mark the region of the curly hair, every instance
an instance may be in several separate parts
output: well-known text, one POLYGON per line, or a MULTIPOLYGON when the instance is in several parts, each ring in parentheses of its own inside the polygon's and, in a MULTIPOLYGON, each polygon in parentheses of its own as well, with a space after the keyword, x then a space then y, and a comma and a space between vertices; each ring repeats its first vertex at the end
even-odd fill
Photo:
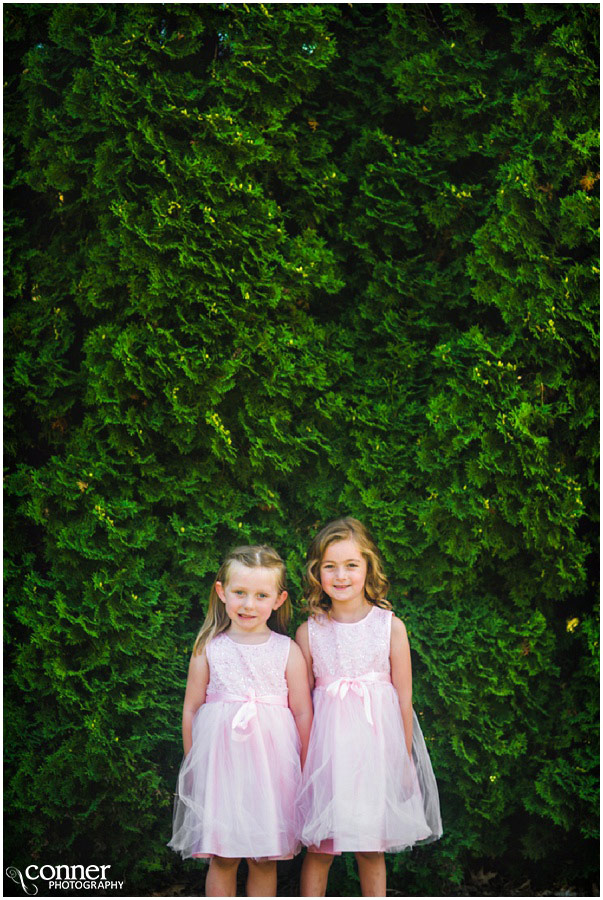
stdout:
MULTIPOLYGON (((238 546, 228 553, 217 574, 210 592, 207 615, 194 643, 193 655, 200 654, 209 641, 228 628, 231 622, 217 593, 215 583, 220 581, 224 586, 228 581, 231 566, 236 561, 249 568, 262 567, 275 570, 277 577, 276 587, 279 595, 287 589, 285 564, 279 555, 272 547, 266 545, 238 546)), ((267 624, 270 629, 286 634, 291 614, 291 608, 289 597, 277 610, 272 612, 267 624)))
POLYGON ((367 573, 364 587, 366 599, 374 605, 386 609, 392 609, 392 605, 386 598, 389 588, 389 582, 383 571, 380 554, 366 527, 354 517, 344 517, 329 522, 314 538, 307 554, 305 581, 306 586, 305 601, 307 612, 312 616, 323 613, 330 617, 332 603, 327 594, 323 591, 320 579, 320 565, 328 546, 334 542, 349 539, 355 540, 367 565, 367 573))

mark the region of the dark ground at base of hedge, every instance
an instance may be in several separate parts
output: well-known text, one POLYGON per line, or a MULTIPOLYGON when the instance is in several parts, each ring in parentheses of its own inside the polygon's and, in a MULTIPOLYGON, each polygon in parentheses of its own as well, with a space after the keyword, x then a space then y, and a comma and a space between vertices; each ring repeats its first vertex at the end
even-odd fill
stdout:
MULTIPOLYGON (((478 872, 471 872, 467 883, 459 886, 451 886, 449 893, 434 894, 433 896, 470 897, 512 897, 516 896, 533 897, 600 897, 599 884, 592 881, 571 885, 561 882, 550 885, 546 888, 533 884, 531 879, 509 881, 490 871, 480 868, 478 872)), ((205 880, 207 869, 203 865, 203 870, 194 877, 167 885, 164 889, 152 893, 152 897, 182 897, 205 896, 205 880)), ((299 897, 299 874, 301 866, 301 860, 279 863, 277 896, 288 897, 299 897)), ((245 882, 247 874, 247 867, 244 860, 239 869, 237 881, 237 896, 245 896, 245 882)), ((357 894, 341 894, 336 883, 329 885, 326 896, 360 896, 359 887, 357 894)), ((411 896, 393 887, 388 887, 387 895, 392 897, 411 896)))
MULTIPOLYGON (((547 888, 541 889, 529 879, 512 882, 493 874, 480 869, 479 873, 471 873, 468 882, 459 886, 451 886, 449 892, 430 895, 429 896, 468 897, 600 897, 599 884, 591 881, 580 884, 554 883, 547 888)), ((97 896, 109 896, 115 898, 121 896, 178 897, 205 897, 206 866, 202 870, 186 880, 172 881, 163 888, 147 894, 135 893, 125 885, 123 891, 99 892, 97 896)), ((279 863, 277 897, 299 897, 299 862, 279 863)), ((237 896, 244 897, 247 868, 244 862, 240 866, 237 882, 237 896)), ((360 896, 360 894, 340 893, 341 888, 334 882, 327 892, 326 896, 360 896)), ((83 895, 59 891, 46 892, 41 890, 38 897, 79 896, 83 895)), ((387 890, 387 895, 393 897, 414 896, 390 886, 387 890)), ((15 895, 8 892, 3 895, 9 898, 15 895)))
MULTIPOLYGON (((454 893, 433 896, 476 897, 513 897, 517 896, 532 897, 600 897, 599 885, 594 883, 580 888, 563 884, 541 891, 534 891, 529 879, 521 884, 506 883, 496 878, 485 887, 470 884, 459 886, 454 893)), ((175 883, 161 891, 153 892, 152 897, 204 897, 205 875, 185 883, 175 883)), ((299 884, 297 880, 286 880, 279 878, 277 896, 288 897, 299 896, 299 884)), ((237 896, 245 896, 245 883, 246 871, 242 865, 238 881, 237 896)), ((406 896, 401 892, 388 888, 387 896, 406 896)), ((338 894, 328 891, 326 896, 360 896, 338 894)))
MULTIPOLYGON (((494 863, 477 859, 466 875, 465 882, 459 885, 448 885, 431 893, 410 884, 405 889, 403 875, 388 876, 387 897, 435 897, 601 897, 596 868, 592 870, 595 877, 577 877, 567 880, 536 870, 530 872, 528 864, 521 876, 514 877, 509 873, 496 872, 494 863)), ((191 864, 188 860, 180 878, 166 878, 162 885, 156 875, 152 878, 154 885, 140 888, 128 882, 126 872, 119 878, 124 877, 123 887, 117 890, 95 891, 95 896, 123 897, 205 897, 205 884, 208 868, 206 863, 191 864)), ((331 869, 326 897, 360 897, 360 886, 346 870, 343 857, 337 857, 331 869)), ((278 863, 277 897, 298 897, 303 854, 294 859, 278 863)), ((82 897, 84 894, 66 890, 48 890, 46 883, 39 882, 37 897, 82 897)), ((242 859, 237 878, 237 896, 246 897, 247 863, 242 859)), ((15 893, 14 885, 5 875, 3 896, 7 898, 23 896, 23 892, 15 893)))

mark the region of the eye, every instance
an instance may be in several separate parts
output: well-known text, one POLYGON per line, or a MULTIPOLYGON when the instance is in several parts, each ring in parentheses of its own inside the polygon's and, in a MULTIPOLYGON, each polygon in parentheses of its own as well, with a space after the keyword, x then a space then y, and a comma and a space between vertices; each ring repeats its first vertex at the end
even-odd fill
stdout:
POLYGON ((233 592, 238 595, 244 594, 243 593, 243 591, 239 589, 238 589, 233 592))
POLYGON ((267 597, 268 595, 264 593, 260 593, 259 596, 263 599, 267 597))
POLYGON ((351 568, 356 568, 357 566, 357 564, 355 563, 350 563, 349 566, 351 568))

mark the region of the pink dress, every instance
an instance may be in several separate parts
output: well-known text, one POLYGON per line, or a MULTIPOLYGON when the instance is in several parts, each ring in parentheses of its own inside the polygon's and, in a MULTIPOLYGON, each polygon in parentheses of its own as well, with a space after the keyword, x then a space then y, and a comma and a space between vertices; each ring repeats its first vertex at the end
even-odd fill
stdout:
POLYGON ((373 606, 365 618, 355 623, 339 623, 325 616, 308 619, 309 642, 315 679, 313 724, 297 809, 300 818, 302 842, 313 850, 326 853, 399 851, 415 844, 440 838, 442 831, 437 786, 424 740, 416 717, 413 712, 412 760, 406 748, 398 695, 391 682, 389 655, 392 612, 373 606))
POLYGON ((301 780, 299 735, 289 706, 285 670, 291 644, 289 637, 273 632, 265 643, 252 645, 237 643, 223 632, 206 645, 210 674, 205 703, 198 710, 193 721, 192 746, 180 768, 174 810, 172 839, 168 845, 185 857, 242 857, 258 859, 289 859, 300 850, 300 844, 292 813, 301 780))

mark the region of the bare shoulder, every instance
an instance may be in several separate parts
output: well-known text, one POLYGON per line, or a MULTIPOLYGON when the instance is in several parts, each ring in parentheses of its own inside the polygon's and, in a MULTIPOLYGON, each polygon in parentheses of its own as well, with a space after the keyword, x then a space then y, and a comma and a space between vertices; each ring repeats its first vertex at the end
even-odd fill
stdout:
POLYGON ((296 630, 295 640, 300 646, 304 647, 308 647, 308 622, 304 621, 296 630))
POLYGON ((206 673, 209 669, 208 658, 207 659, 206 647, 204 647, 200 654, 192 652, 189 665, 189 673, 193 675, 206 673))
POLYGON ((206 652, 204 647, 201 653, 192 653, 189 664, 185 697, 185 707, 194 712, 201 704, 205 702, 205 693, 210 677, 210 670, 206 652))
POLYGON ((406 627, 403 621, 394 615, 392 618, 391 631, 392 637, 395 637, 397 639, 407 639, 407 634, 406 627))
POLYGON ((303 655, 306 665, 310 670, 312 666, 312 654, 310 644, 308 622, 304 621, 298 628, 296 632, 295 640, 303 655))
POLYGON ((399 675, 402 673, 402 677, 406 679, 410 678, 411 668, 411 653, 406 628, 403 621, 393 615, 390 640, 390 660, 392 668, 392 678, 394 678, 394 674, 399 675))
POLYGON ((308 622, 305 621, 297 628, 295 637, 296 647, 302 659, 304 668, 306 673, 306 679, 311 690, 314 686, 313 663, 309 640, 309 635, 308 622))
POLYGON ((305 668, 305 660, 301 649, 295 641, 291 641, 290 646, 287 667, 291 666, 296 667, 303 665, 305 668))
POLYGON ((402 650, 406 651, 409 647, 409 644, 406 627, 403 621, 395 616, 392 617, 390 644, 391 651, 402 650))

